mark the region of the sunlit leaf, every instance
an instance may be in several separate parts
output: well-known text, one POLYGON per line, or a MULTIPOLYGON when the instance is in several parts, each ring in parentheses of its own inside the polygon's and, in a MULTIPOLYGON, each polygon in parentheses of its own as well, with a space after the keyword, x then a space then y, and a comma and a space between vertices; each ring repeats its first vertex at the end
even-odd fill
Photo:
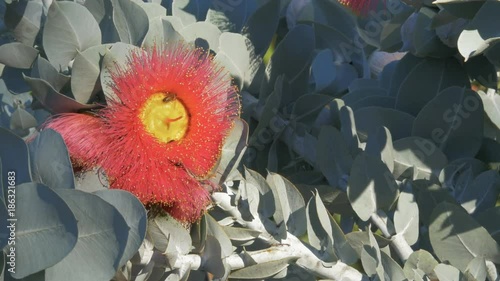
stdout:
POLYGON ((460 269, 465 270, 470 261, 477 257, 483 257, 496 263, 500 262, 500 247, 484 228, 479 225, 473 218, 469 216, 465 210, 458 206, 444 202, 438 205, 433 211, 429 228, 429 232, 430 240, 436 255, 442 260, 447 260, 453 265, 460 269))
POLYGON ((43 35, 43 43, 45 52, 51 64, 57 69, 65 70, 72 59, 74 59, 79 50, 81 52, 90 47, 101 43, 101 31, 95 19, 92 15, 85 7, 74 2, 64 1, 61 2, 55 1, 50 6, 44 28, 43 35))
POLYGON ((0 46, 0 63, 4 64, 4 65, 12 67, 25 69, 29 69, 34 61, 38 54, 38 50, 30 46, 17 42, 10 43, 4 44, 0 46))
POLYGON ((397 234, 403 235, 403 236, 410 246, 417 242, 419 235, 419 210, 417 202, 410 184, 406 184, 405 187, 400 194, 398 200, 397 207, 394 214, 394 223, 395 229, 397 234))
POLYGON ((305 202, 301 194, 291 182, 285 178, 275 173, 269 173, 266 180, 273 191, 274 197, 278 199, 281 206, 281 210, 283 218, 283 221, 287 226, 288 231, 294 235, 300 237, 306 232, 305 217, 305 202))
POLYGON ((379 209, 388 208, 393 204, 398 195, 398 187, 392 174, 382 160, 374 157, 365 153, 360 153, 353 163, 348 183, 347 193, 352 206, 356 213, 363 221, 367 221, 373 213, 379 209))
POLYGON ((182 224, 171 217, 165 215, 163 216, 159 216, 152 219, 148 220, 147 231, 147 235, 154 245, 158 249, 164 253, 181 254, 187 254, 191 248, 191 237, 188 230, 184 228, 182 224))
MULTIPOLYGON (((419 275, 420 272, 427 275, 431 275, 438 264, 438 263, 430 253, 424 250, 419 250, 412 253, 404 265, 404 272, 406 277, 410 280, 417 279, 415 275, 419 275)), ((422 278, 424 276, 419 276, 422 278)))
POLYGON ((148 30, 149 26, 149 21, 146 13, 139 4, 131 0, 111 0, 113 7, 113 21, 120 38, 121 42, 131 44, 139 47, 148 30))

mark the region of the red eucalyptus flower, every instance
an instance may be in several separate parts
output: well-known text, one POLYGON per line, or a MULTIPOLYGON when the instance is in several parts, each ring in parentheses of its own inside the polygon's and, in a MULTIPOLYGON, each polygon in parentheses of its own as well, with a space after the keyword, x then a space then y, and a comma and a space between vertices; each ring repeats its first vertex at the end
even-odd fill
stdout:
POLYGON ((367 15, 370 10, 374 10, 377 7, 379 0, 339 0, 340 3, 345 6, 350 8, 351 10, 357 14, 362 15, 367 15))
POLYGON ((206 187, 220 156, 223 143, 240 111, 240 106, 236 90, 231 84, 231 77, 211 59, 205 51, 182 44, 176 44, 134 52, 128 59, 127 67, 111 72, 112 88, 117 98, 108 102, 108 106, 92 114, 63 114, 49 121, 45 127, 58 131, 63 136, 75 165, 87 169, 97 166, 103 167, 109 178, 111 187, 127 190, 134 194, 145 204, 161 204, 175 218, 184 222, 193 222, 200 218, 210 201, 206 187))

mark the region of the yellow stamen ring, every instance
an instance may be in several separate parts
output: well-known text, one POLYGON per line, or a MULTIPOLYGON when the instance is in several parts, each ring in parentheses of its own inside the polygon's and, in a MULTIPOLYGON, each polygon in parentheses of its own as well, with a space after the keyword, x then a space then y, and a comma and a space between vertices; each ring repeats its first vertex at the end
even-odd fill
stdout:
POLYGON ((146 100, 140 111, 139 116, 146 131, 153 136, 159 141, 163 143, 167 143, 181 140, 185 135, 189 126, 189 114, 184 104, 174 94, 168 93, 155 93, 146 100))

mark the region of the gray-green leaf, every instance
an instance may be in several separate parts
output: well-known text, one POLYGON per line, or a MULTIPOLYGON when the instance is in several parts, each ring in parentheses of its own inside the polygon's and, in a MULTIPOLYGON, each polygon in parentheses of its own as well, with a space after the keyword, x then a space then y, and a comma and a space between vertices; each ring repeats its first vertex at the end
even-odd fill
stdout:
POLYGON ((465 157, 473 157, 478 151, 482 143, 483 129, 483 104, 478 94, 469 89, 454 86, 444 90, 436 97, 429 102, 420 112, 415 120, 412 131, 412 135, 418 136, 432 140, 447 156, 449 160, 452 160, 465 157))
POLYGON ((394 203, 398 195, 398 187, 392 174, 384 163, 379 159, 365 153, 360 153, 356 158, 353 163, 348 183, 347 193, 353 208, 357 214, 363 221, 367 221, 373 213, 379 209, 388 208, 394 203))
POLYGON ((81 234, 77 228, 77 221, 74 214, 65 201, 52 190, 44 185, 36 183, 27 183, 16 186, 16 210, 15 217, 17 221, 11 223, 16 231, 15 249, 16 261, 16 268, 15 273, 11 275, 15 278, 22 278, 52 266, 59 262, 71 252, 77 242, 77 237, 81 234))
POLYGON ((442 202, 434 210, 431 217, 431 222, 429 226, 429 233, 430 241, 437 256, 443 261, 448 261, 453 265, 460 269, 465 270, 470 261, 477 257, 483 257, 495 263, 500 263, 500 247, 487 231, 482 227, 462 208, 453 204, 442 202))
POLYGON ((92 46, 101 44, 101 31, 97 22, 91 13, 85 7, 74 2, 64 1, 53 1, 48 12, 43 34, 43 43, 45 52, 51 64, 57 69, 65 70, 72 59, 74 59, 78 51, 82 52, 86 49, 92 46))
POLYGON ((68 151, 61 135, 55 131, 50 129, 45 129, 32 141, 29 144, 32 177, 34 181, 44 184, 53 189, 75 189, 75 184, 73 170, 68 151))
POLYGON ((131 44, 139 47, 148 30, 149 26, 149 21, 146 13, 142 7, 137 3, 131 0, 111 0, 113 7, 113 21, 120 38, 121 42, 131 44))
POLYGON ((13 42, 11 43, 4 44, 0 46, 0 63, 11 67, 25 69, 29 69, 37 56, 39 52, 34 48, 30 46, 23 44, 19 42, 13 42))
POLYGON ((78 240, 73 250, 61 261, 55 265, 46 269, 46 279, 55 281, 72 280, 107 280, 113 277, 119 267, 119 263, 127 242, 128 232, 128 227, 124 219, 117 209, 96 195, 73 189, 54 189, 57 193, 68 205, 78 221, 78 240), (71 266, 78 263, 78 267, 71 266))

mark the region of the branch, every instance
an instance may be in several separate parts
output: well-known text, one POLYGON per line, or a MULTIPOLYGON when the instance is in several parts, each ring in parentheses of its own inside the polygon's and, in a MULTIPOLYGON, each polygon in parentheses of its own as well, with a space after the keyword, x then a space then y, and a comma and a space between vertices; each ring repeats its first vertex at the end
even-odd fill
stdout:
MULTIPOLYGON (((295 236, 288 234, 288 238, 282 244, 273 246, 268 249, 244 253, 250 256, 252 260, 258 264, 285 259, 292 257, 299 257, 295 264, 301 267, 319 278, 325 278, 333 280, 358 281, 367 281, 370 279, 353 268, 339 261, 330 266, 326 266, 303 245, 295 236)), ((172 269, 191 270, 198 270, 203 268, 201 256, 195 254, 179 255, 172 269)), ((240 269, 249 266, 244 256, 239 254, 232 254, 226 258, 226 264, 233 270, 240 269)))
MULTIPOLYGON (((325 266, 322 261, 317 258, 298 238, 287 232, 287 238, 280 244, 264 250, 252 252, 246 252, 246 254, 250 255, 253 261, 257 262, 258 264, 266 262, 274 261, 292 257, 299 257, 295 264, 309 272, 317 277, 334 280, 359 281, 357 280, 365 281, 369 280, 369 278, 348 265, 339 261, 330 266, 325 266)), ((233 270, 245 267, 246 265, 241 255, 233 254, 226 259, 227 262, 233 270)))
MULTIPOLYGON (((255 218, 251 221, 245 221, 236 206, 231 205, 231 199, 229 195, 225 193, 216 193, 212 197, 213 201, 222 209, 228 213, 237 222, 249 229, 255 230, 261 233, 258 237, 271 245, 269 248, 256 251, 248 251, 243 254, 238 254, 234 253, 225 258, 226 264, 233 270, 237 270, 250 266, 248 256, 252 262, 259 264, 268 262, 281 260, 292 257, 297 257, 295 264, 317 277, 327 279, 338 281, 369 281, 368 277, 352 267, 340 261, 333 263, 325 263, 321 260, 301 241, 291 233, 287 232, 286 239, 278 241, 270 234, 266 231, 264 226, 259 218, 255 218)), ((144 268, 138 273, 150 271, 152 267, 158 266, 162 267, 168 271, 176 271, 180 276, 184 276, 187 271, 194 270, 204 269, 204 263, 201 255, 195 254, 175 255, 175 257, 171 257, 160 252, 154 248, 152 244, 146 242, 142 247, 140 260, 137 264, 144 268)))
MULTIPOLYGON (((262 232, 259 238, 273 245, 269 248, 264 250, 245 253, 250 255, 255 262, 260 263, 278 260, 291 257, 299 257, 295 264, 316 276, 321 278, 325 278, 335 280, 357 280, 369 280, 367 276, 363 275, 359 271, 338 260, 335 264, 326 266, 320 259, 295 236, 287 231, 287 238, 279 242, 266 231, 264 226, 259 218, 255 218, 251 221, 245 221, 236 207, 230 204, 230 199, 229 195, 223 193, 219 193, 213 199, 215 203, 233 217, 233 219, 246 228, 262 232)), ((237 254, 233 254, 225 259, 233 271, 234 270, 248 266, 241 255, 237 254)))

